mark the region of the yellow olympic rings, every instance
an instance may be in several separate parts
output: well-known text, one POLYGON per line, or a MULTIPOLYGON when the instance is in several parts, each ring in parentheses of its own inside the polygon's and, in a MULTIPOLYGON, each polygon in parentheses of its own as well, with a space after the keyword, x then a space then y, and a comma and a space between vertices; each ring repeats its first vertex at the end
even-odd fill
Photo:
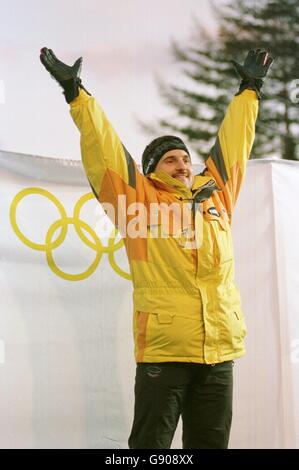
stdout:
POLYGON ((40 251, 45 251, 48 264, 51 270, 58 276, 66 280, 75 281, 86 279, 95 271, 102 257, 103 253, 107 253, 111 266, 116 273, 129 281, 131 278, 130 274, 120 268, 117 264, 114 257, 115 252, 124 246, 124 242, 121 238, 115 245, 115 241, 117 234, 117 230, 113 229, 108 241, 108 246, 104 246, 96 233, 87 223, 80 219, 80 212, 84 204, 89 200, 94 198, 93 193, 88 193, 79 198, 75 206, 73 217, 68 217, 64 208, 60 201, 50 192, 42 188, 32 187, 21 190, 15 197, 11 203, 10 214, 10 221, 13 229, 20 240, 26 245, 33 249, 40 251), (34 243, 22 233, 17 223, 16 216, 17 207, 21 200, 25 197, 33 194, 42 195, 52 201, 59 211, 60 218, 50 226, 46 235, 45 244, 34 243), (56 264, 52 254, 53 250, 62 244, 67 234, 68 225, 73 225, 79 237, 85 244, 96 252, 96 256, 93 262, 84 272, 77 274, 64 273, 56 264), (53 236, 60 227, 61 231, 56 240, 52 241, 53 236), (95 242, 92 242, 83 232, 83 230, 87 232, 95 242))
MULTIPOLYGON (((62 220, 68 217, 63 206, 57 198, 52 194, 48 191, 41 188, 33 188, 27 188, 19 192, 15 197, 12 202, 10 210, 10 221, 13 228, 15 232, 21 241, 26 245, 33 249, 40 251, 46 251, 46 244, 41 244, 35 243, 29 240, 20 230, 16 221, 16 212, 17 206, 22 199, 26 196, 34 194, 38 194, 47 197, 51 201, 52 201, 57 208, 60 214, 62 220)), ((67 233, 67 225, 62 230, 60 235, 54 243, 51 249, 57 248, 64 240, 67 233)))

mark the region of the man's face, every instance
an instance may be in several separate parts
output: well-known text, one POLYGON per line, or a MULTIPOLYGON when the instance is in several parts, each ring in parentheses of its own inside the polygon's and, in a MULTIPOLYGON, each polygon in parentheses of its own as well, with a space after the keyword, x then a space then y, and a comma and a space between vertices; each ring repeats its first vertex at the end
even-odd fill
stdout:
POLYGON ((189 188, 191 188, 193 181, 193 174, 190 156, 183 150, 179 149, 175 149, 167 152, 162 156, 157 165, 154 172, 162 171, 179 180, 189 188))

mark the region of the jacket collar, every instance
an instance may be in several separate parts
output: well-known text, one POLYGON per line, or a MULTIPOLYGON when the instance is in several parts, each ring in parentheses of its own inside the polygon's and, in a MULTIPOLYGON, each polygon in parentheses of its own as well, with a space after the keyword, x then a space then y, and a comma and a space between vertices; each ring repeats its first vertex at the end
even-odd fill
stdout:
POLYGON ((205 189, 209 189, 209 193, 215 190, 220 190, 217 185, 215 180, 208 176, 199 175, 195 175, 191 189, 187 188, 182 182, 174 178, 163 171, 152 173, 146 176, 154 183, 155 186, 165 190, 169 192, 175 193, 176 196, 181 197, 188 199, 193 199, 200 192, 205 189))

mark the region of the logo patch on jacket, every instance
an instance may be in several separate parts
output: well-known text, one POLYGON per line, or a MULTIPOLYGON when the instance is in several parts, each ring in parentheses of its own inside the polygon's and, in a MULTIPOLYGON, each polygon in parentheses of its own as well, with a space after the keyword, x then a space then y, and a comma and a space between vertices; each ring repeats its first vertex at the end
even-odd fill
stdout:
POLYGON ((212 207, 208 209, 208 213, 215 216, 220 217, 220 215, 216 208, 214 207, 212 207))

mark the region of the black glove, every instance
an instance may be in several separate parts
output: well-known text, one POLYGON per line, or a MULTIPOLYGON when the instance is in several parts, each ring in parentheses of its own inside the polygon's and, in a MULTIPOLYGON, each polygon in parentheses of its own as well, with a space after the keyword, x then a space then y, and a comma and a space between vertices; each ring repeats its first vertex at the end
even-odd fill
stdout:
POLYGON ((259 49, 254 50, 250 50, 248 53, 243 65, 240 64, 233 60, 231 61, 233 64, 237 72, 242 79, 238 93, 235 94, 238 95, 246 88, 250 89, 255 90, 259 99, 260 99, 262 95, 260 91, 264 80, 270 67, 274 60, 267 51, 259 49))
POLYGON ((79 88, 82 88, 89 94, 82 85, 81 80, 79 76, 81 71, 82 61, 83 61, 82 57, 76 60, 72 66, 69 66, 60 61, 54 54, 52 50, 45 47, 41 49, 40 59, 42 63, 51 75, 59 84, 63 88, 66 101, 69 103, 75 99, 79 94, 79 88))

